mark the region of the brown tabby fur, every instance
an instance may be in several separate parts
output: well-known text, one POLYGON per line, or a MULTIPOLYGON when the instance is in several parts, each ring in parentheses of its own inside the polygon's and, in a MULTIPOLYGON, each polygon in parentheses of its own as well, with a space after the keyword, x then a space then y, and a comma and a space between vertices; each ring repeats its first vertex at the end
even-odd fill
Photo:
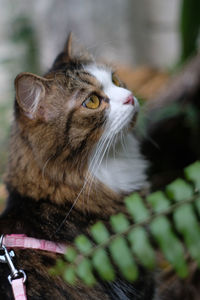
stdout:
MULTIPOLYGON (((116 194, 97 181, 94 189, 88 185, 80 196, 79 193, 84 183, 92 148, 102 134, 108 100, 95 78, 83 70, 82 65, 89 62, 90 58, 73 58, 71 51, 71 38, 69 38, 66 48, 58 57, 53 66, 45 76, 41 77, 28 73, 19 74, 15 81, 16 92, 14 121, 12 126, 9 162, 5 179, 9 195, 6 209, 0 219, 0 234, 23 233, 36 238, 40 238, 57 242, 64 242, 68 244, 80 233, 86 233, 89 226, 99 219, 107 221, 110 215, 122 209, 122 201, 123 195, 116 194), (26 88, 22 92, 19 87, 23 82, 24 78, 29 86, 36 85, 42 89, 40 103, 30 118, 30 103, 25 101, 26 88), (86 110, 80 105, 90 93, 96 93, 104 97, 104 103, 96 110, 86 110), (71 207, 79 194, 78 201, 71 211, 71 207)), ((153 276, 141 271, 142 277, 133 285, 124 281, 119 277, 114 283, 108 284, 101 282, 94 288, 88 288, 79 283, 76 287, 72 287, 65 283, 62 278, 51 276, 48 269, 54 265, 59 255, 35 250, 28 249, 24 250, 15 250, 16 256, 14 261, 17 268, 23 269, 27 275, 27 291, 28 299, 95 299, 152 299, 154 292, 153 276)), ((0 292, 0 299, 13 299, 11 287, 7 279, 9 272, 7 265, 1 263, 0 274, 1 287, 0 292)))

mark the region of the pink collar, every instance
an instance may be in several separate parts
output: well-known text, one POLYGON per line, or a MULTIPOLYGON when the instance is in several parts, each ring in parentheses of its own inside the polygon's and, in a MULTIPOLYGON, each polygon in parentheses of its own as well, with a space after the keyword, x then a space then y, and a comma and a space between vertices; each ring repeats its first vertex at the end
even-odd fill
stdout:
POLYGON ((27 236, 23 234, 13 234, 9 235, 1 236, 0 241, 0 248, 4 253, 4 255, 0 256, 0 262, 7 263, 11 271, 11 275, 8 276, 8 279, 12 287, 14 298, 16 300, 27 300, 25 283, 26 279, 26 273, 22 270, 17 270, 13 264, 12 259, 15 255, 13 251, 8 251, 7 248, 13 248, 28 249, 26 248, 32 249, 36 249, 46 251, 63 254, 65 253, 67 248, 65 244, 60 243, 56 243, 46 240, 38 239, 27 236))
POLYGON ((22 234, 12 234, 10 235, 6 235, 3 237, 3 241, 2 243, 5 247, 10 248, 19 248, 24 249, 28 248, 42 250, 57 253, 64 254, 66 251, 66 245, 61 243, 56 243, 51 241, 33 238, 31 237, 27 237, 26 235, 22 234))

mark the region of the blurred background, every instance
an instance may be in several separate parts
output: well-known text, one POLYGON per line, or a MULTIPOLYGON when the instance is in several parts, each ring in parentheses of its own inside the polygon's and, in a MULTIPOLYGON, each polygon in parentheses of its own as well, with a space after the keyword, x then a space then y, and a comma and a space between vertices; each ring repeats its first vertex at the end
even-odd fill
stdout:
POLYGON ((187 60, 198 52, 199 42, 200 0, 100 0, 16 0, 0 0, 0 106, 0 182, 2 182, 2 176, 5 166, 7 156, 9 129, 12 117, 12 108, 14 96, 13 81, 18 72, 26 71, 33 72, 40 75, 48 69, 55 57, 62 48, 68 34, 71 30, 75 35, 77 40, 82 44, 96 57, 105 59, 116 64, 122 77, 142 100, 154 98, 157 92, 166 85, 172 73, 176 72, 187 60))

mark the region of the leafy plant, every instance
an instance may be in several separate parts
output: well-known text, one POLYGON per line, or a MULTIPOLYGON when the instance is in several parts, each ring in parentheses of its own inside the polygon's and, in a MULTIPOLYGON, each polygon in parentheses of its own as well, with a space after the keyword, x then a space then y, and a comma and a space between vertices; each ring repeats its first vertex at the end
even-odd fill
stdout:
POLYGON ((72 284, 76 283, 77 278, 81 279, 85 284, 92 286, 96 281, 95 274, 97 273, 104 281, 114 281, 116 266, 125 280, 132 281, 136 280, 139 274, 138 267, 138 263, 151 270, 157 265, 156 252, 160 250, 169 264, 181 278, 185 278, 188 274, 188 268, 186 258, 186 253, 189 253, 192 259, 200 266, 200 227, 197 218, 197 214, 200 215, 200 162, 197 162, 184 169, 185 176, 185 180, 179 178, 166 187, 165 192, 159 191, 153 193, 143 199, 137 192, 125 199, 125 204, 127 211, 127 216, 121 213, 111 216, 110 223, 114 234, 111 234, 103 222, 99 221, 90 228, 90 237, 83 235, 76 236, 73 247, 68 247, 63 259, 58 260, 56 267, 51 270, 52 274, 61 274, 68 283, 72 284))
POLYGON ((180 23, 181 43, 182 52, 181 55, 181 63, 182 63, 186 60, 193 55, 197 53, 198 45, 198 40, 200 25, 200 1, 198 0, 182 0, 182 4, 181 15, 180 23))

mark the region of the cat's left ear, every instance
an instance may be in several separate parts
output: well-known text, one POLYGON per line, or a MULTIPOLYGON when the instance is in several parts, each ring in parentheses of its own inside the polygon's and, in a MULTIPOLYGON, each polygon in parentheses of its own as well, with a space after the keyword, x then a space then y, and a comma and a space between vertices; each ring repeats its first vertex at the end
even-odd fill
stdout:
POLYGON ((39 117, 42 118, 44 114, 43 100, 44 100, 46 92, 46 87, 49 80, 39 76, 29 73, 23 72, 25 73, 21 73, 16 77, 15 81, 16 99, 19 106, 24 114, 30 119, 35 119, 39 117))

